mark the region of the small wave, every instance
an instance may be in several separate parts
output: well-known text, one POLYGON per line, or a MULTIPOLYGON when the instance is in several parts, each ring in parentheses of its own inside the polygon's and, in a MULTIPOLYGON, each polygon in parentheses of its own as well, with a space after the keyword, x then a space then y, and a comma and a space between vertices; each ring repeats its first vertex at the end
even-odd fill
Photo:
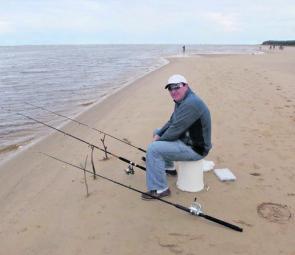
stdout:
POLYGON ((265 54, 265 52, 261 51, 255 51, 257 52, 253 52, 252 55, 258 55, 265 54))
POLYGON ((84 106, 85 107, 93 104, 95 102, 89 102, 87 103, 81 103, 80 106, 84 106))
POLYGON ((2 153, 6 153, 17 150, 21 145, 19 144, 14 144, 1 148, 0 149, 0 154, 2 153))
POLYGON ((19 73, 24 74, 36 74, 49 73, 49 71, 47 70, 32 70, 28 71, 22 71, 19 73))
POLYGON ((0 154, 3 154, 15 151, 22 147, 23 146, 28 144, 35 139, 32 136, 31 138, 27 138, 27 139, 17 143, 11 144, 6 146, 0 147, 0 154))

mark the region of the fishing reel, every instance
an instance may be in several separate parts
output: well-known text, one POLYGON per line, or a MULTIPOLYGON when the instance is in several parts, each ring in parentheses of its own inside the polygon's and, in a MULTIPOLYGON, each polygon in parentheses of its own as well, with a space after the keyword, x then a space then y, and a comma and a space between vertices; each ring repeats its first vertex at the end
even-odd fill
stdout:
POLYGON ((128 166, 125 170, 125 173, 128 175, 134 175, 135 174, 134 167, 132 162, 130 162, 128 166))
POLYGON ((190 213, 193 215, 201 215, 199 214, 203 213, 201 209, 202 208, 201 204, 196 202, 196 197, 194 201, 189 208, 190 209, 190 213))

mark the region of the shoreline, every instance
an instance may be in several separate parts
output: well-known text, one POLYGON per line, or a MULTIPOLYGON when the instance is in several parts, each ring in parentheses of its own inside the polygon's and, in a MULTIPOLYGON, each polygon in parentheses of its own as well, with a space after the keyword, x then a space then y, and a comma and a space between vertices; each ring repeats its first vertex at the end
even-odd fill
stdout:
MULTIPOLYGON (((205 213, 243 227, 245 231, 240 234, 178 211, 156 202, 142 201, 138 195, 115 185, 87 177, 90 195, 86 198, 83 174, 69 167, 39 155, 38 151, 46 152, 77 165, 83 163, 90 148, 55 132, 45 140, 28 149, 15 160, 8 162, 5 169, 0 167, 0 215, 1 219, 0 244, 5 254, 92 254, 96 252, 107 254, 164 254, 177 253, 186 254, 205 253, 209 255, 217 254, 221 250, 223 254, 249 254, 266 253, 272 255, 293 253, 294 205, 294 193, 292 189, 295 178, 293 149, 295 132, 292 128, 294 124, 294 87, 295 77, 291 68, 294 64, 295 48, 274 54, 179 58, 170 58, 170 63, 137 80, 77 117, 77 119, 144 148, 151 140, 152 130, 165 122, 173 109, 173 103, 163 85, 172 73, 181 73, 187 78, 193 90, 197 92, 209 107, 212 115, 212 136, 213 148, 207 159, 215 162, 217 168, 229 167, 237 177, 237 181, 228 183, 220 182, 212 172, 204 172, 204 181, 210 189, 195 193, 181 192, 176 187, 176 178, 167 178, 173 195, 166 199, 188 207, 197 195, 205 213), (272 206, 265 211, 258 211, 266 205, 272 206), (274 218, 269 217, 274 209, 274 218)), ((145 190, 145 176, 141 170, 132 176, 127 176, 123 170, 127 165, 112 157, 107 161, 102 160, 103 153, 95 153, 95 163, 98 173, 138 189, 145 190)), ((139 164, 142 153, 108 138, 108 150, 139 164)), ((93 143, 100 143, 97 134, 73 123, 69 123, 62 129, 93 143)))
MULTIPOLYGON (((235 55, 247 55, 252 54, 257 55, 254 53, 196 53, 196 54, 192 53, 184 56, 180 54, 167 57, 160 57, 158 61, 163 63, 158 67, 154 66, 150 67, 151 70, 143 74, 132 77, 126 82, 121 85, 117 88, 110 88, 102 97, 95 101, 90 103, 90 105, 86 106, 82 111, 72 116, 73 119, 77 118, 84 113, 93 107, 97 106, 101 103, 107 98, 118 92, 128 86, 147 75, 161 68, 169 63, 169 59, 178 58, 203 57, 201 56, 208 57, 228 56, 235 55)), ((26 139, 22 142, 9 145, 3 148, 0 152, 1 157, 0 163, 0 167, 10 160, 14 160, 19 154, 24 152, 24 151, 38 143, 49 136, 51 133, 50 131, 45 134, 39 134, 35 137, 31 137, 35 135, 33 133, 26 139)), ((58 128, 62 128, 70 122, 69 120, 65 120, 61 124, 56 127, 58 128)), ((261 52, 262 54, 267 52, 261 52)))
MULTIPOLYGON (((164 57, 164 56, 159 57, 159 63, 149 68, 150 70, 144 73, 130 78, 124 83, 117 88, 111 88, 100 97, 96 101, 87 103, 82 103, 76 106, 77 108, 80 106, 86 107, 74 115, 68 117, 74 118, 78 117, 93 106, 102 102, 106 98, 119 91, 129 85, 133 83, 137 80, 162 67, 169 64, 169 58, 176 58, 205 56, 210 57, 211 55, 217 57, 215 56, 245 55, 252 54, 256 53, 241 52, 237 52, 227 53, 229 52, 221 53, 216 52, 214 53, 191 53, 184 55, 180 53, 176 55, 172 55, 164 57)), ((51 132, 46 132, 44 135, 44 131, 37 134, 35 138, 35 133, 32 133, 28 136, 24 136, 20 142, 16 141, 2 148, 0 152, 0 166, 13 159, 20 153, 21 153, 30 147, 46 138, 51 132)), ((61 129, 65 125, 67 125, 68 121, 62 121, 62 123, 56 127, 61 129)), ((257 45, 255 45, 249 45, 253 47, 257 45)), ((248 46, 246 45, 239 45, 242 46, 248 46)))
MULTIPOLYGON (((40 134, 36 136, 38 137, 33 138, 29 138, 19 143, 9 145, 0 150, 0 155, 7 158, 0 160, 0 167, 11 160, 13 160, 20 154, 24 152, 31 147, 47 138, 53 132, 58 132, 50 130, 45 134, 40 134)), ((82 115, 93 107, 97 107, 100 104, 105 100, 115 94, 120 92, 120 91, 128 86, 132 85, 134 83, 138 80, 151 73, 169 64, 168 58, 160 57, 160 61, 162 62, 161 66, 156 67, 154 66, 150 67, 150 70, 145 73, 132 77, 127 81, 121 85, 117 88, 111 88, 101 97, 95 101, 90 103, 90 105, 86 105, 84 109, 80 112, 71 117, 71 118, 75 119, 82 115)), ((61 129, 67 125, 72 122, 69 120, 63 120, 65 121, 55 128, 61 129)))

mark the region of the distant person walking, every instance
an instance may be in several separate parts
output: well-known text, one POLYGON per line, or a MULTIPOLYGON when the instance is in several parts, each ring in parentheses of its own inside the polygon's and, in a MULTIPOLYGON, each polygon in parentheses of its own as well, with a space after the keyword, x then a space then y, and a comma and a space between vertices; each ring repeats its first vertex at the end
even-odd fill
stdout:
POLYGON ((184 56, 185 54, 186 48, 184 44, 182 47, 182 52, 184 56))

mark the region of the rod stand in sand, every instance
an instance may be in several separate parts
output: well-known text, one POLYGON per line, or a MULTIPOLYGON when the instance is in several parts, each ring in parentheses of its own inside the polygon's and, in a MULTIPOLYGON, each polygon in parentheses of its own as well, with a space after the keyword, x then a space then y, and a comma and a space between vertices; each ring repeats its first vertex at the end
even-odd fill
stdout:
POLYGON ((103 138, 100 139, 102 143, 104 150, 105 155, 104 160, 108 160, 109 158, 107 152, 107 145, 106 147, 105 142, 106 134, 104 134, 103 138))
POLYGON ((94 163, 94 146, 92 145, 90 145, 91 151, 91 162, 93 173, 93 179, 96 179, 96 169, 94 163))

